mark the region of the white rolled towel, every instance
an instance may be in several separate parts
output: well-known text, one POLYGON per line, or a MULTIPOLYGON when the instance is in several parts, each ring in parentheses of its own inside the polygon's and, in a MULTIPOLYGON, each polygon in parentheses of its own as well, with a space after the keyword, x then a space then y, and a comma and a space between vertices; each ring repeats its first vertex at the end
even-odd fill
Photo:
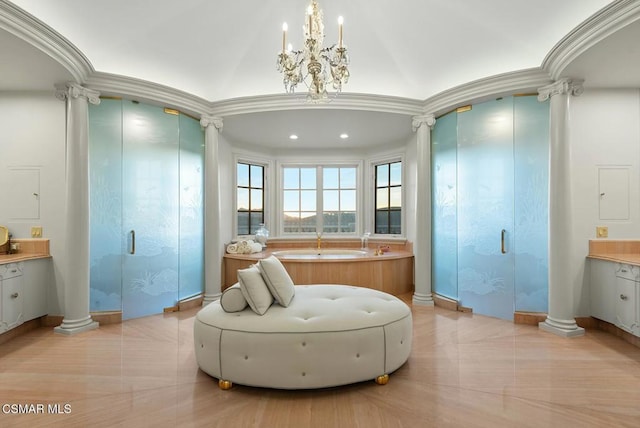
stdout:
POLYGON ((251 248, 247 241, 242 241, 238 243, 237 248, 237 253, 242 254, 247 254, 251 253, 251 248))
POLYGON ((238 252, 238 244, 236 243, 231 243, 233 244, 229 244, 226 248, 227 253, 233 254, 237 254, 238 252))
POLYGON ((259 243, 253 242, 255 243, 250 244, 251 252, 254 253, 261 252, 262 250, 262 245, 259 243))

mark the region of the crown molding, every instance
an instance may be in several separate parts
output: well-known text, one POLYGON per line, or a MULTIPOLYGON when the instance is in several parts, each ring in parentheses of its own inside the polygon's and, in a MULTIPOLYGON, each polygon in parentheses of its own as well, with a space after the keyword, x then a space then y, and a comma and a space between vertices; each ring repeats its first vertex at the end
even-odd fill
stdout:
POLYGON ((511 95, 518 93, 537 93, 538 88, 548 85, 552 82, 548 74, 540 68, 534 68, 519 71, 501 74, 481 79, 458 86, 452 88, 427 99, 424 103, 424 114, 433 114, 437 117, 462 105, 477 103, 492 98, 511 95))
POLYGON ((616 0, 588 19, 557 43, 545 58, 541 67, 491 76, 448 89, 423 101, 409 98, 369 94, 342 93, 328 102, 319 104, 307 103, 305 94, 277 94, 238 98, 212 102, 188 93, 163 85, 139 79, 96 71, 84 54, 65 38, 47 25, 12 3, 0 0, 0 27, 44 52, 68 70, 75 82, 106 95, 125 96, 151 103, 170 106, 196 116, 225 116, 268 111, 308 109, 331 109, 375 111, 415 116, 425 114, 440 115, 458 106, 482 101, 494 97, 533 92, 561 78, 561 74, 568 64, 592 46, 625 26, 640 19, 640 0, 616 0))
POLYGON ((640 3, 636 0, 618 0, 611 3, 582 23, 557 43, 543 60, 542 69, 547 71, 553 80, 561 79, 563 72, 570 63, 583 53, 596 44, 622 28, 640 19, 640 3))
POLYGON ((102 95, 124 97, 146 102, 152 104, 175 108, 185 113, 199 117, 210 114, 211 107, 211 103, 204 99, 183 91, 177 89, 140 79, 107 73, 99 72, 93 72, 85 82, 85 86, 91 89, 99 91, 102 95))
POLYGON ((411 115, 416 115, 422 112, 422 101, 406 98, 371 94, 341 93, 328 101, 321 103, 307 103, 305 93, 297 94, 278 94, 239 98, 221 101, 212 103, 212 115, 223 116, 271 111, 310 109, 330 109, 371 111, 411 115))
POLYGON ((210 116, 223 117, 233 115, 271 111, 295 110, 306 109, 325 109, 362 110, 411 115, 421 114, 423 103, 418 100, 398 97, 364 94, 343 93, 329 102, 315 104, 306 102, 306 96, 299 94, 279 94, 237 98, 215 102, 211 102, 186 92, 152 82, 120 75, 98 72, 94 72, 85 80, 85 86, 107 96, 120 96, 147 102, 153 104, 159 104, 172 107, 189 114, 197 116, 210 116))
POLYGON ((76 83, 82 83, 95 70, 84 54, 65 38, 47 25, 12 3, 0 0, 0 28, 5 30, 42 51, 67 69, 76 83))

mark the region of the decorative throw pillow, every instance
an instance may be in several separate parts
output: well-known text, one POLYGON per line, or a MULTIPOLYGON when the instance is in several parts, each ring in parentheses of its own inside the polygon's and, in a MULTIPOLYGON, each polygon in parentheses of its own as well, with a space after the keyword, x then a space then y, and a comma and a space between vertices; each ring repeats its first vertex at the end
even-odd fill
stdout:
POLYGON ((260 260, 258 264, 259 269, 269 290, 278 303, 283 307, 287 307, 293 298, 295 293, 295 286, 291 278, 285 268, 277 257, 271 255, 270 257, 260 260))
POLYGON ((239 283, 237 283, 232 286, 226 289, 222 294, 220 301, 221 306, 225 312, 239 312, 245 309, 248 303, 243 294, 239 283))
POLYGON ((237 274, 240 287, 242 293, 252 310, 261 316, 266 312, 273 302, 273 297, 268 288, 259 270, 255 265, 253 265, 248 268, 238 270, 237 274))

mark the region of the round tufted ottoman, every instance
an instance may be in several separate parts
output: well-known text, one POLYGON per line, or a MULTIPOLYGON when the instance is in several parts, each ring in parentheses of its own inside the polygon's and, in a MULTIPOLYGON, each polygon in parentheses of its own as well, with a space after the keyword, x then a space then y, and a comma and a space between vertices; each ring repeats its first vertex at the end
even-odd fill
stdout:
POLYGON ((217 302, 213 302, 199 311, 194 322, 194 340, 196 360, 203 371, 218 379, 221 387, 226 389, 234 382, 242 385, 287 389, 303 389, 329 387, 374 379, 379 383, 386 383, 389 374, 404 364, 410 355, 412 340, 412 318, 410 308, 396 297, 373 289, 339 285, 308 285, 295 287, 295 296, 287 308, 275 304, 261 317, 248 308, 240 312, 226 313, 217 302))

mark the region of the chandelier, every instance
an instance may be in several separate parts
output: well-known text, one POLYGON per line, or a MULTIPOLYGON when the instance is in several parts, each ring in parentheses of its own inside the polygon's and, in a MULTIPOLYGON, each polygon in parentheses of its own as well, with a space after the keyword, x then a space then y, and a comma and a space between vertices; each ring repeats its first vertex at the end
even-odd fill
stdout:
POLYGON ((300 82, 304 82, 308 89, 307 101, 315 103, 326 101, 328 97, 327 86, 332 86, 336 93, 341 92, 343 84, 348 83, 349 75, 349 58, 346 48, 343 44, 343 17, 338 17, 339 31, 338 43, 323 49, 324 32, 323 15, 316 1, 312 0, 306 11, 306 21, 303 27, 305 38, 303 50, 293 51, 291 44, 287 45, 286 41, 288 28, 285 22, 283 26, 282 51, 278 54, 277 67, 278 71, 282 73, 284 86, 287 93, 293 93, 300 82))

